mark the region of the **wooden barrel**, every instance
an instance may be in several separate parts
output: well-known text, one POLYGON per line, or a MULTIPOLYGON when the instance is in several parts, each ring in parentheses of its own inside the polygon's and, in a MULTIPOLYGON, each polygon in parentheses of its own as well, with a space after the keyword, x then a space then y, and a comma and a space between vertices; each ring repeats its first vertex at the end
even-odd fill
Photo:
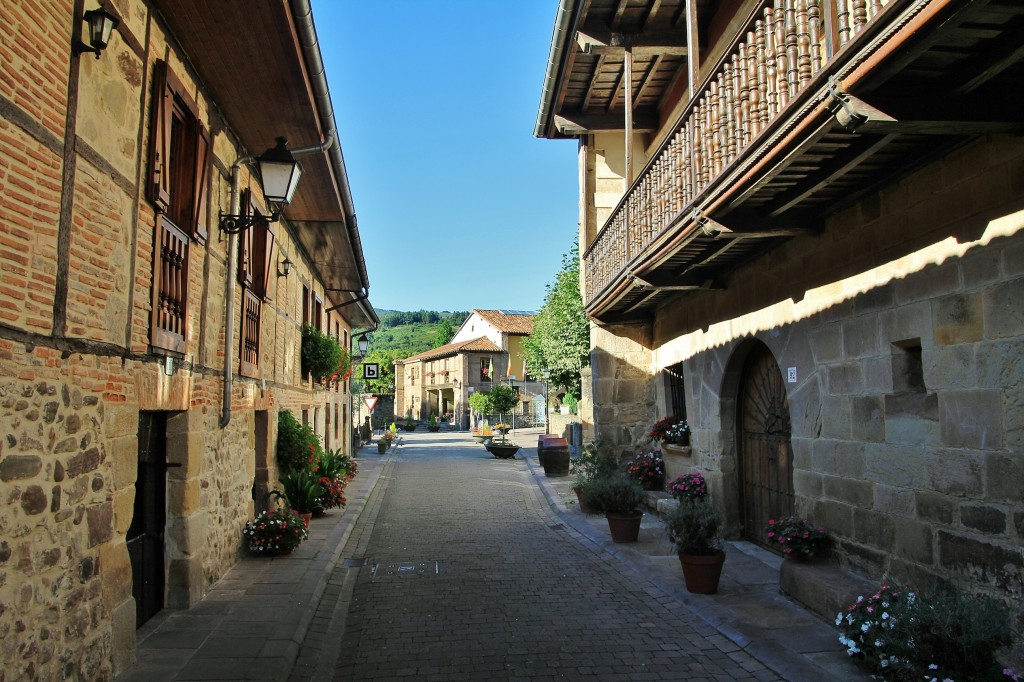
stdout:
POLYGON ((548 434, 539 434, 538 437, 537 451, 538 459, 539 463, 543 466, 544 458, 544 452, 545 440, 552 437, 548 434))
POLYGON ((567 476, 569 473, 569 468, 570 452, 567 440, 563 438, 549 437, 544 441, 543 456, 542 464, 544 468, 546 477, 556 477, 567 476))

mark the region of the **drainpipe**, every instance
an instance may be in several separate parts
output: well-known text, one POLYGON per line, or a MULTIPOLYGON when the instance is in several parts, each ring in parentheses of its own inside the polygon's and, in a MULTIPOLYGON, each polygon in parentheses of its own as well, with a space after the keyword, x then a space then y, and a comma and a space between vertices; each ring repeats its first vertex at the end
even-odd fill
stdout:
MULTIPOLYGON (((225 329, 222 416, 219 424, 222 429, 227 427, 231 420, 231 400, 233 381, 233 365, 232 356, 234 325, 234 303, 238 242, 238 234, 229 234, 227 261, 227 278, 225 292, 225 329)), ((251 155, 236 159, 231 169, 230 214, 238 215, 241 209, 240 186, 240 166, 255 160, 251 155)))

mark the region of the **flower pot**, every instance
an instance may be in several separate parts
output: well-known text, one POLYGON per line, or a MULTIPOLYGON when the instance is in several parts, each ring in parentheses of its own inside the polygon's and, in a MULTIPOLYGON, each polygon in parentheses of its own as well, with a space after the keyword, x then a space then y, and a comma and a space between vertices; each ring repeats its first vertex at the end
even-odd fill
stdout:
POLYGON ((313 515, 311 511, 306 513, 302 513, 298 515, 303 519, 306 528, 308 528, 313 515))
POLYGON ((692 449, 689 445, 671 444, 662 442, 660 446, 661 451, 665 455, 680 456, 687 457, 691 456, 692 449))
POLYGON ((679 553, 679 558, 683 571, 685 584, 688 592, 698 594, 713 594, 717 592, 725 558, 724 552, 720 551, 713 555, 690 555, 679 553))
POLYGON ((389 444, 385 441, 378 441, 377 446, 378 454, 385 454, 389 444))
POLYGON ((491 434, 483 435, 485 434, 473 434, 472 437, 478 442, 485 446, 489 445, 494 436, 491 434))
POLYGON ((542 464, 547 477, 557 477, 568 476, 569 472, 570 453, 567 441, 563 438, 549 438, 545 440, 543 452, 542 464))
POLYGON ((323 518, 326 514, 326 509, 323 507, 318 507, 313 509, 312 514, 312 518, 323 518))
POLYGON ((606 512, 606 517, 613 542, 620 543, 637 542, 643 515, 641 511, 621 513, 606 512))
POLYGON ((581 486, 575 486, 571 489, 576 493, 580 510, 583 514, 594 514, 598 512, 591 508, 586 502, 584 494, 584 488, 581 486))
POLYGON ((488 451, 496 458, 506 459, 513 458, 519 449, 519 445, 499 445, 492 442, 486 446, 488 451))

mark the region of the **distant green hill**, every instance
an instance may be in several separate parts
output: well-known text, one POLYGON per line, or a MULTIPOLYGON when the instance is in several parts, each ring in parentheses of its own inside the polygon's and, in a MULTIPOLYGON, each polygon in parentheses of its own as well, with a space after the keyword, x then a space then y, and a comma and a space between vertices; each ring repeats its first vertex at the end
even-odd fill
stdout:
POLYGON ((447 319, 455 330, 469 317, 469 312, 430 311, 422 310, 410 312, 380 309, 375 309, 380 321, 380 327, 370 335, 370 350, 403 350, 403 358, 426 351, 434 347, 434 341, 443 320, 447 319))

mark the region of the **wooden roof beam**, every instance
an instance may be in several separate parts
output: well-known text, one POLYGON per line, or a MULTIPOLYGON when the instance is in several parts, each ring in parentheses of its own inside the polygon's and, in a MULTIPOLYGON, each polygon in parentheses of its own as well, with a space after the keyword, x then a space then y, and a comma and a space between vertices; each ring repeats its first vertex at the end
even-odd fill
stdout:
POLYGON ((685 34, 678 31, 669 31, 634 33, 621 33, 584 27, 577 31, 577 43, 582 52, 599 54, 607 52, 607 48, 616 48, 620 50, 626 47, 632 48, 635 56, 654 54, 672 54, 685 56, 689 52, 685 34))
MULTIPOLYGON (((560 133, 568 135, 576 135, 599 131, 623 131, 625 125, 623 113, 594 113, 570 110, 559 112, 554 118, 556 128, 560 133)), ((639 132, 652 132, 658 129, 658 119, 657 112, 651 108, 645 107, 634 111, 633 116, 633 130, 639 132)))

